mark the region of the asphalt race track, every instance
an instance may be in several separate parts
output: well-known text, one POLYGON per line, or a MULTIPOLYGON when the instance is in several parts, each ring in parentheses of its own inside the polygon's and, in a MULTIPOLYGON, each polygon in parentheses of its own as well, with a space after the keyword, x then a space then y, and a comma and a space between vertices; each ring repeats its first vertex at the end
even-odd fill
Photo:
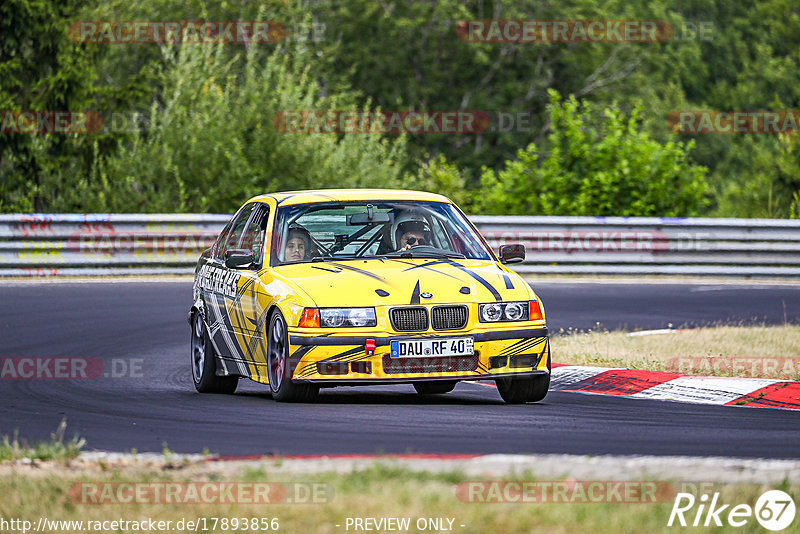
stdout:
MULTIPOLYGON (((80 283, 0 283, 0 357, 85 357, 116 360, 136 368, 133 375, 120 367, 116 371, 127 376, 77 380, 0 380, 0 434, 18 433, 25 439, 46 439, 64 417, 68 421, 67 437, 76 433, 87 439, 87 449, 161 451, 164 445, 177 452, 209 451, 226 455, 390 453, 522 453, 633 454, 799 458, 800 413, 787 410, 697 405, 552 391, 543 403, 520 406, 504 405, 493 386, 461 382, 453 393, 435 398, 422 398, 409 386, 325 389, 318 403, 301 405, 275 404, 266 387, 246 381, 234 396, 198 395, 191 384, 188 353, 189 329, 186 320, 192 283, 180 282, 80 283)), ((557 282, 535 286, 545 304, 551 329, 590 328, 658 328, 720 323, 797 323, 800 318, 800 285, 627 284, 557 282)))

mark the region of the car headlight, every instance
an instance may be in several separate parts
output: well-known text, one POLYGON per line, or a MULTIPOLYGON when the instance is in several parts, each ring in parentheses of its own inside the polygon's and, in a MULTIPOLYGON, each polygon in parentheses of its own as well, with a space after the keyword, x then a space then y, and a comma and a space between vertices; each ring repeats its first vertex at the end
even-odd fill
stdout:
POLYGON ((529 320, 529 301, 521 301, 519 302, 505 302, 482 304, 479 305, 479 320, 482 322, 502 322, 525 321, 529 320))
POLYGON ((484 304, 480 306, 480 320, 484 322, 496 322, 501 320, 503 315, 503 308, 501 304, 484 304))
POLYGON ((507 319, 510 321, 527 320, 527 313, 528 303, 518 302, 506 304, 504 312, 507 319))
POLYGON ((324 328, 355 327, 373 327, 377 325, 375 310, 374 308, 319 308, 320 326, 324 328))

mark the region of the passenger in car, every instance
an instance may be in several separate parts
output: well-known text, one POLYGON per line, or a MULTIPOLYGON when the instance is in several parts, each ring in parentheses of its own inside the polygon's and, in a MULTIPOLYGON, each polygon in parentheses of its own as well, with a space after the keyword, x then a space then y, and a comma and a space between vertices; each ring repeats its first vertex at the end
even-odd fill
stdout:
POLYGON ((291 262, 309 260, 311 257, 311 239, 309 233, 305 228, 298 226, 293 226, 289 228, 288 238, 284 250, 284 261, 291 262))

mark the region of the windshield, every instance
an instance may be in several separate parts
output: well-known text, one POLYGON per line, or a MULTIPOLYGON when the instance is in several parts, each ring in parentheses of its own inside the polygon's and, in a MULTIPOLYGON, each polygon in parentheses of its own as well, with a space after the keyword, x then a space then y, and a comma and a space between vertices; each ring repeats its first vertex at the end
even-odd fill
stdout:
POLYGON ((374 201, 312 203, 282 207, 277 210, 271 256, 272 266, 281 264, 364 258, 389 257, 420 257, 463 258, 489 260, 493 259, 484 242, 459 210, 450 204, 440 202, 374 201))

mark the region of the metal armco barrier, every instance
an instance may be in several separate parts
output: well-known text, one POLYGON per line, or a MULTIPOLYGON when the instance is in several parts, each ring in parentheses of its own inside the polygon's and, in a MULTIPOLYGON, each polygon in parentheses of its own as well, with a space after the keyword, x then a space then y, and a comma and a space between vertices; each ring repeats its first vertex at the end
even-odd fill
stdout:
POLYGON ((137 214, 14 214, 0 216, 0 276, 45 276, 74 275, 81 276, 127 274, 191 274, 200 252, 212 244, 231 215, 167 214, 142 215, 137 214))
MULTIPOLYGON (((503 216, 474 216, 470 217, 495 250, 503 243, 524 243, 527 251, 526 262, 512 266, 521 274, 658 274, 787 277, 800 276, 800 220, 746 219, 579 217, 503 216)), ((137 215, 113 214, 15 214, 0 216, 0 276, 71 276, 130 274, 191 274, 198 255, 211 244, 230 216, 225 215, 173 214, 137 215)))

